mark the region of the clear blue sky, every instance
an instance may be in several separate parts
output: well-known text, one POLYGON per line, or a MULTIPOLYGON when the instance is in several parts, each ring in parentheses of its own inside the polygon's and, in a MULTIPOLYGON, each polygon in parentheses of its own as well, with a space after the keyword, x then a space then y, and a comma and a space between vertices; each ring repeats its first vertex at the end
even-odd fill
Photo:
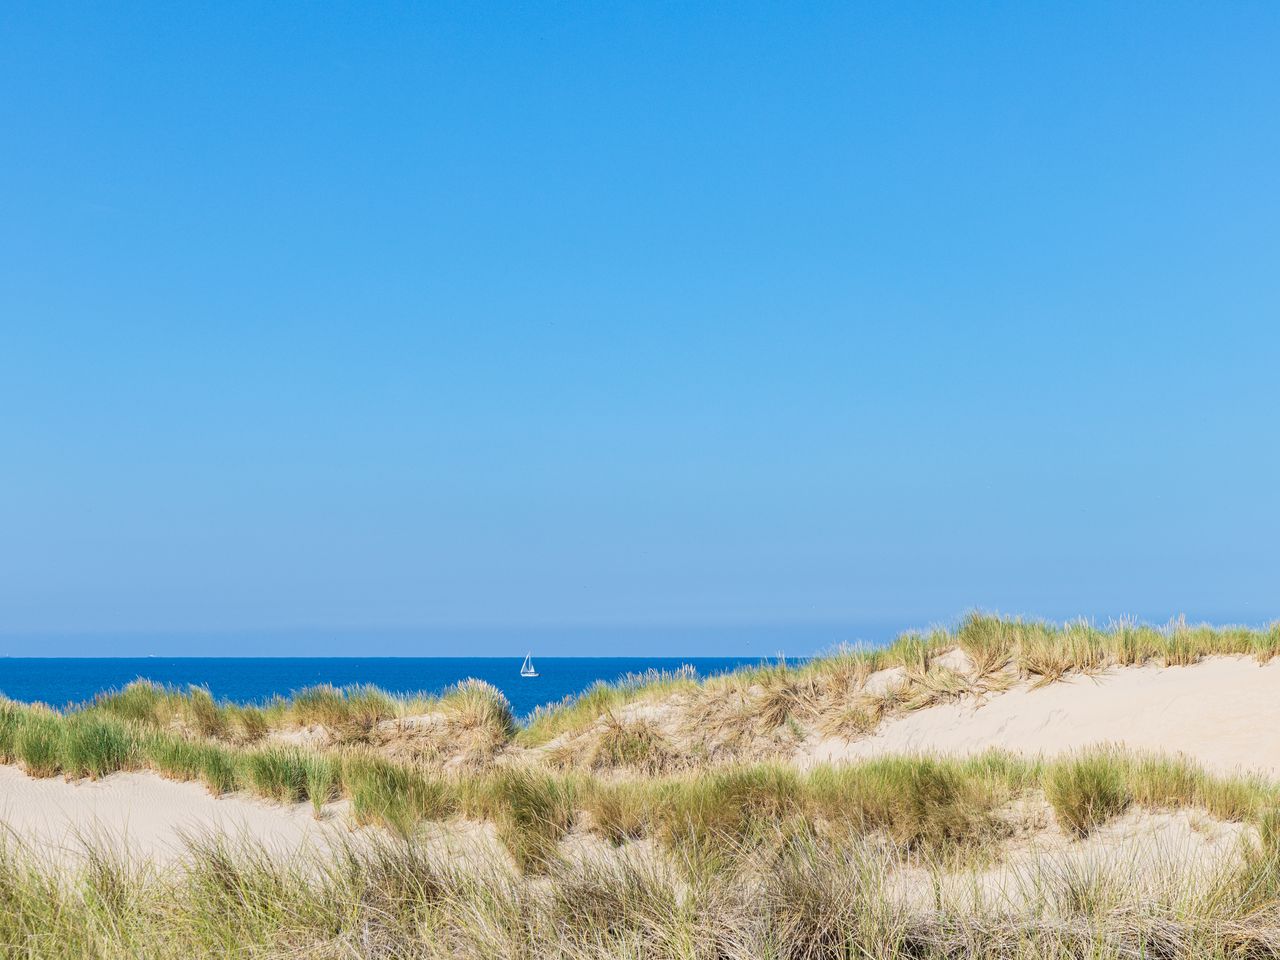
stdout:
POLYGON ((950 621, 972 606, 1047 617, 1173 616, 1256 622, 1280 616, 1280 8, 1270 4, 252 4, 9 4, 0 17, 0 648, 13 653, 303 652, 314 637, 369 637, 350 653, 504 653, 531 629, 546 653, 707 653, 806 648, 895 625, 950 621))

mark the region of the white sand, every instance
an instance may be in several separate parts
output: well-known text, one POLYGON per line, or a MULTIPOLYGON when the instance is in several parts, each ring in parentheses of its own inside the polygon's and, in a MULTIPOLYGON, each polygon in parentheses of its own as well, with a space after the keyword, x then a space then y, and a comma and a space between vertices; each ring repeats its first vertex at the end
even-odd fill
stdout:
POLYGON ((886 721, 872 736, 851 743, 835 737, 805 744, 801 762, 845 761, 902 752, 965 755, 997 748, 1025 755, 1052 755, 1096 745, 1121 744, 1132 750, 1186 754, 1217 772, 1254 772, 1280 777, 1280 659, 1262 666, 1250 657, 1215 657, 1189 667, 1145 667, 1116 669, 1095 677, 1077 676, 1033 690, 1023 684, 977 705, 971 700, 932 707, 886 721))
POLYGON ((15 840, 41 855, 75 857, 80 854, 86 841, 115 844, 132 856, 166 864, 180 857, 184 849, 183 836, 201 836, 212 832, 255 840, 285 856, 348 833, 347 819, 337 805, 327 809, 324 821, 315 820, 310 804, 277 805, 239 794, 215 799, 199 784, 170 781, 146 772, 117 773, 98 781, 65 782, 61 777, 35 780, 16 767, 0 765, 0 821, 15 840))

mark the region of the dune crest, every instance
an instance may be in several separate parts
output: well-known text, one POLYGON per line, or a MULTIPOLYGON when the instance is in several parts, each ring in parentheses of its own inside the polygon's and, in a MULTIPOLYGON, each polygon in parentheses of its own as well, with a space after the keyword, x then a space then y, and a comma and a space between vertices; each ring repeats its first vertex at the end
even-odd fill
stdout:
POLYGON ((851 761, 893 754, 921 752, 963 757, 995 748, 1030 756, 1050 756, 1105 744, 1121 745, 1134 750, 1184 754, 1217 772, 1280 775, 1280 740, 1272 734, 1280 725, 1280 660, 1261 664, 1249 656, 1210 657, 1190 666, 1150 665, 1112 668, 1097 674, 1072 674, 1057 682, 1037 687, 1026 682, 980 700, 964 698, 885 718, 876 730, 863 738, 819 737, 807 739, 796 756, 802 765, 851 761))

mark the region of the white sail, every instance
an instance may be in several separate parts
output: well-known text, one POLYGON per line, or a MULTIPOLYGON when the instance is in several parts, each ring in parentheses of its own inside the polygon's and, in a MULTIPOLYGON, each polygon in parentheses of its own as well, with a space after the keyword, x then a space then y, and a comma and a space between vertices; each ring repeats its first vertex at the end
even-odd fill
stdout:
POLYGON ((531 652, 527 654, 520 671, 521 677, 537 677, 538 674, 531 661, 531 652))

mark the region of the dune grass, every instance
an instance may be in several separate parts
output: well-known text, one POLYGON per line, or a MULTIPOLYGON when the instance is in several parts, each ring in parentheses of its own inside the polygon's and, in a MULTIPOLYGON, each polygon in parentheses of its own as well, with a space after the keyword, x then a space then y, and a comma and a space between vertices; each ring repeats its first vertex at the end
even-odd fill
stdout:
MULTIPOLYGON (((177 731, 228 744, 253 746, 276 732, 319 727, 330 744, 374 745, 398 735, 386 725, 409 718, 436 717, 434 748, 421 723, 413 730, 422 758, 454 759, 472 767, 486 766, 509 747, 535 748, 554 742, 565 747, 557 762, 589 770, 624 769, 649 774, 701 763, 759 760, 780 753, 811 732, 827 736, 860 737, 872 732, 885 716, 969 695, 991 693, 1024 679, 1034 685, 1053 683, 1069 675, 1151 663, 1182 667, 1216 655, 1250 656, 1264 664, 1280 653, 1280 622, 1261 629, 1193 625, 1177 620, 1161 628, 1124 621, 1102 628, 1082 622, 1054 624, 973 613, 955 628, 906 633, 879 648, 845 647, 805 661, 764 663, 699 680, 691 669, 630 675, 615 683, 598 682, 583 693, 538 709, 520 724, 500 691, 482 681, 466 680, 437 695, 394 695, 370 686, 339 688, 321 684, 253 706, 216 701, 205 687, 178 689, 140 680, 65 711, 97 715, 157 731, 177 731), (664 725, 633 708, 642 703, 674 708, 679 721, 664 725), (947 651, 962 650, 973 667, 964 674, 936 660, 947 651), (871 689, 865 686, 872 674, 896 670, 899 675, 871 689)), ((0 725, 0 750, 6 735, 0 725)))
POLYGON ((1280 942, 1280 851, 1271 834, 1204 876, 1191 873, 1152 878, 1150 863, 1137 857, 1086 870, 1047 871, 1016 899, 974 899, 966 886, 950 884, 947 868, 917 857, 909 862, 913 883, 900 883, 902 861, 858 836, 834 840, 802 830, 780 840, 766 863, 745 853, 727 858, 733 868, 671 870, 643 856, 558 860, 540 874, 519 874, 500 862, 467 863, 394 838, 284 859, 249 843, 210 839, 193 840, 181 865, 165 871, 132 865, 94 848, 72 872, 0 843, 0 941, 7 955, 31 958, 145 957, 160 960, 224 957, 302 957, 557 960, 979 960, 1136 960, 1140 958, 1235 960, 1276 957, 1280 942))
POLYGON ((89 778, 98 779, 118 770, 132 768, 135 764, 139 745, 137 735, 125 723, 88 714, 74 714, 62 722, 58 745, 58 764, 64 775, 70 779, 89 778))
POLYGON ((44 709, 0 711, 0 745, 34 777, 103 777, 119 770, 151 770, 173 779, 202 782, 215 794, 238 790, 280 803, 310 802, 317 817, 333 799, 348 798, 354 823, 382 826, 401 838, 415 838, 424 823, 458 817, 490 823, 520 873, 553 874, 560 868, 562 842, 574 828, 616 845, 644 839, 701 870, 737 870, 739 859, 801 835, 830 841, 841 836, 879 837, 898 848, 941 864, 970 864, 994 857, 1016 825, 1018 804, 1046 806, 1069 835, 1081 838, 1129 809, 1201 809, 1221 819, 1252 823, 1264 832, 1280 807, 1277 785, 1255 779, 1213 776, 1191 761, 1099 749, 1042 763, 995 752, 963 760, 900 756, 802 771, 784 763, 761 763, 620 780, 529 765, 458 772, 449 778, 420 764, 398 762, 366 749, 321 751, 292 746, 236 746, 182 736, 94 713, 61 717, 44 709))
POLYGON ((1280 957, 1280 791, 1269 781, 1212 775, 1188 760, 1099 749, 1041 762, 993 752, 965 760, 901 756, 802 771, 782 761, 699 766, 691 747, 774 736, 784 743, 798 725, 862 735, 885 715, 964 694, 964 681, 992 690, 1017 679, 1039 684, 1119 665, 1189 665, 1211 655, 1244 655, 1265 662, 1280 652, 1280 630, 1040 624, 973 615, 954 630, 907 635, 881 650, 846 650, 799 664, 774 663, 698 681, 688 671, 598 686, 519 725, 498 690, 471 680, 432 698, 396 698, 372 688, 316 688, 256 706, 219 703, 204 689, 177 690, 140 682, 64 712, 0 702, 0 759, 39 777, 98 778, 133 769, 204 784, 214 794, 242 791, 281 803, 310 803, 319 817, 334 800, 349 800, 354 821, 387 829, 322 863, 284 863, 262 851, 201 841, 180 876, 131 866, 96 851, 72 880, 0 844, 0 947, 14 956, 436 956, 766 958, 1280 957), (1086 837, 1130 811, 1194 809, 1257 828, 1246 855, 1211 878, 1171 876, 1155 892, 1139 864, 1035 879, 1026 905, 946 900, 945 877, 996 857, 1025 809, 1039 810, 1072 838, 1086 837), (458 817, 490 824, 510 860, 477 868, 433 860, 421 842, 424 824, 458 817), (379 753, 372 742, 381 725, 428 713, 464 763, 433 765, 379 753), (635 708, 649 699, 678 701, 703 739, 678 743, 658 712, 635 708), (281 742, 271 732, 317 725, 339 732, 326 749, 281 742), (904 907, 890 871, 909 868, 928 905, 904 907), (567 757, 557 770, 507 745, 538 746, 556 741, 567 757), (590 835, 622 848, 610 857, 576 857, 571 853, 590 835), (870 675, 894 668, 900 681, 873 698, 863 690, 870 675), (974 666, 965 678, 936 657, 958 647, 974 666), (636 849, 661 851, 663 860, 633 856, 636 849))
POLYGON ((357 823, 383 825, 407 837, 422 823, 458 815, 491 822, 518 864, 529 870, 550 870, 558 843, 584 813, 583 827, 614 843, 647 837, 670 849, 686 847, 697 856, 713 859, 729 848, 750 848, 754 837, 801 828, 821 834, 829 828, 884 835, 905 848, 927 850, 935 856, 972 853, 1000 840, 1008 828, 1000 811, 1017 798, 1042 796, 1065 831, 1080 837, 1135 805, 1147 809, 1202 808, 1220 819, 1257 822, 1280 804, 1274 785, 1254 779, 1213 776, 1189 760, 1098 749, 1044 763, 996 753, 954 761, 902 755, 801 772, 784 762, 760 763, 653 775, 622 781, 528 764, 475 770, 460 767, 450 776, 422 764, 394 760, 367 749, 317 750, 282 744, 238 746, 166 731, 97 711, 59 715, 46 709, 9 706, 0 707, 0 752, 36 777, 100 778, 121 770, 149 769, 172 779, 201 782, 214 794, 241 790, 282 804, 309 801, 318 817, 332 800, 348 798, 357 823))
POLYGON ((712 738, 691 755, 750 758, 774 731, 815 729, 824 735, 858 737, 873 731, 883 717, 899 711, 921 709, 965 695, 996 692, 1022 680, 1039 687, 1078 673, 1095 673, 1111 667, 1144 665, 1188 666, 1214 655, 1253 657, 1264 664, 1280 653, 1280 622, 1261 629, 1191 625, 1177 620, 1161 628, 1124 621, 1102 628, 1080 621, 1063 624, 1004 618, 974 612, 955 628, 905 633, 886 646, 874 648, 849 647, 793 664, 782 661, 744 668, 698 681, 689 673, 632 677, 618 684, 597 684, 581 695, 538 710, 516 736, 516 743, 531 747, 554 741, 568 744, 571 753, 611 754, 606 739, 618 737, 617 721, 633 703, 675 703, 686 718, 686 739, 712 738), (944 653, 958 649, 968 657, 973 669, 965 675, 935 660, 944 653), (901 675, 872 692, 862 689, 870 675, 895 669, 901 675), (587 733, 597 744, 572 742, 587 733))
POLYGON ((423 821, 443 819, 453 813, 457 802, 454 790, 439 776, 371 754, 357 754, 346 757, 341 766, 333 769, 341 776, 341 784, 351 798, 354 816, 359 823, 385 825, 403 835, 411 834, 415 826, 423 821))
MULTIPOLYGON (((1078 836, 1084 836, 1095 827, 1124 811, 1132 801, 1132 793, 1122 766, 1105 753, 1093 753, 1063 760, 1050 765, 1044 779, 1045 794, 1063 826, 1078 836)), ((1164 799, 1172 801, 1181 797, 1180 793, 1164 799)))
POLYGON ((67 724, 60 717, 39 711, 31 711, 22 716, 17 727, 14 744, 14 754, 32 777, 53 777, 61 770, 63 732, 67 724))
POLYGON ((567 697, 559 703, 538 708, 516 734, 517 742, 525 746, 538 746, 607 714, 617 714, 627 705, 640 699, 691 691, 697 687, 696 672, 686 667, 676 671, 651 671, 626 676, 616 683, 598 681, 581 694, 567 697))

